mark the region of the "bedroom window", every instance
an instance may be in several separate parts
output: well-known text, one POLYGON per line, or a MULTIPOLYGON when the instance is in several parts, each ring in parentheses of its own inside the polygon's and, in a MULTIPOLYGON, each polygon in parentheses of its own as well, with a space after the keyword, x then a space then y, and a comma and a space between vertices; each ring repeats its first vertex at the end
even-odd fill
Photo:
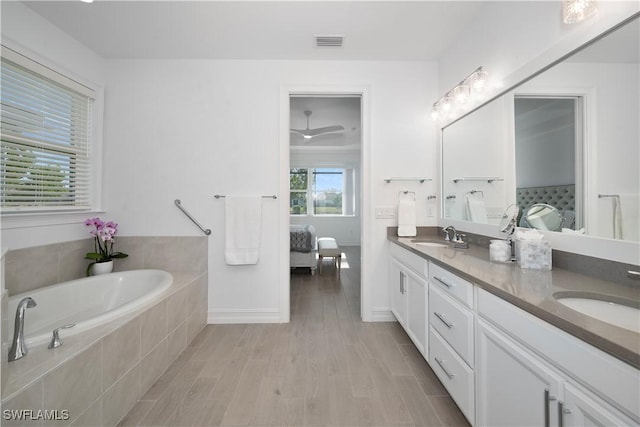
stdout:
POLYGON ((321 216, 326 215, 341 216, 354 214, 354 199, 353 195, 354 181, 354 173, 353 169, 331 168, 298 168, 290 170, 290 215, 310 215, 321 216))
POLYGON ((90 209, 92 201, 92 120, 95 95, 92 90, 2 46, 0 98, 1 118, 0 206, 3 213, 82 210, 90 209))

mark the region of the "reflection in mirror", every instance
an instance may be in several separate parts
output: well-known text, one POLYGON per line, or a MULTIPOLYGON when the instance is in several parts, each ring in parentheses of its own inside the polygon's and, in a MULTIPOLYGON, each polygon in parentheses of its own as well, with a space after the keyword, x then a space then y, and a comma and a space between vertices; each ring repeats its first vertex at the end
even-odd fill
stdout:
POLYGON ((528 207, 524 212, 521 219, 520 224, 521 227, 552 231, 561 231, 566 219, 562 216, 557 208, 548 204, 541 203, 537 203, 528 207))
MULTIPOLYGON (((573 230, 576 225, 576 217, 581 224, 582 214, 582 207, 576 204, 576 194, 581 194, 582 168, 576 168, 576 153, 581 153, 583 144, 580 119, 583 115, 581 98, 576 96, 558 97, 516 95, 514 101, 516 184, 516 201, 522 212, 526 212, 532 206, 542 204, 553 207, 559 215, 570 219, 563 226, 573 230)), ((557 232, 561 228, 540 228, 557 232)), ((520 221, 520 226, 527 226, 526 222, 520 221)))
POLYGON ((514 204, 508 206, 503 214, 500 222, 498 226, 499 231, 505 233, 509 235, 513 234, 514 231, 517 224, 517 219, 519 215, 520 211, 519 207, 514 204))
POLYGON ((506 206, 515 203, 523 210, 540 203, 554 207, 565 221, 559 230, 583 232, 590 236, 639 242, 640 238, 640 122, 640 26, 636 18, 559 63, 443 129, 442 218, 498 225, 506 206), (610 194, 618 197, 598 197, 610 194))

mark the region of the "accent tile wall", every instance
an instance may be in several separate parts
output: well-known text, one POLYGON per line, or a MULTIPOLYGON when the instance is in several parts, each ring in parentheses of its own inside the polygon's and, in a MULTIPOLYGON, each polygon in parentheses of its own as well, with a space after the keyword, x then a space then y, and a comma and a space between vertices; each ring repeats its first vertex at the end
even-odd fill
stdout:
MULTIPOLYGON (((84 259, 85 253, 94 251, 93 239, 80 240, 7 251, 5 277, 6 287, 12 295, 71 280, 85 277, 87 267, 90 261, 84 259)), ((207 270, 207 253, 208 249, 206 237, 128 237, 117 237, 114 250, 127 253, 130 257, 114 260, 114 271, 122 271, 138 269, 158 269, 177 272, 202 272, 207 270)))

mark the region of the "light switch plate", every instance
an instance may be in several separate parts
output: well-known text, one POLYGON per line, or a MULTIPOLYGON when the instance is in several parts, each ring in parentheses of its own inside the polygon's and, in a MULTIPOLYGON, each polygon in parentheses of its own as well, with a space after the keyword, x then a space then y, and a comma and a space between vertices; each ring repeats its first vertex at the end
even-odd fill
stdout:
POLYGON ((376 219, 390 219, 395 218, 395 207, 376 207, 375 209, 375 213, 376 219))

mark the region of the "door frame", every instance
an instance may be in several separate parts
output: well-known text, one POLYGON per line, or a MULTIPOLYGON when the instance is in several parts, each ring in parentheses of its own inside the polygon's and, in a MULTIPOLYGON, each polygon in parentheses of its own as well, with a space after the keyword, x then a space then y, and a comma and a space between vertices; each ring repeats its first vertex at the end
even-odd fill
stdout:
POLYGON ((289 229, 290 222, 289 211, 290 196, 289 191, 290 144, 290 105, 289 100, 291 96, 321 96, 352 95, 361 96, 361 204, 360 208, 361 222, 361 236, 360 240, 361 250, 361 320, 366 321, 372 321, 373 308, 372 303, 372 279, 369 275, 372 270, 368 264, 371 259, 368 238, 372 235, 371 196, 370 176, 371 172, 370 115, 370 106, 371 90, 369 86, 357 85, 331 85, 303 84, 301 85, 282 85, 280 89, 279 130, 279 224, 280 233, 279 252, 280 268, 279 317, 281 323, 288 323, 290 319, 290 279, 289 256, 290 246, 289 229))

